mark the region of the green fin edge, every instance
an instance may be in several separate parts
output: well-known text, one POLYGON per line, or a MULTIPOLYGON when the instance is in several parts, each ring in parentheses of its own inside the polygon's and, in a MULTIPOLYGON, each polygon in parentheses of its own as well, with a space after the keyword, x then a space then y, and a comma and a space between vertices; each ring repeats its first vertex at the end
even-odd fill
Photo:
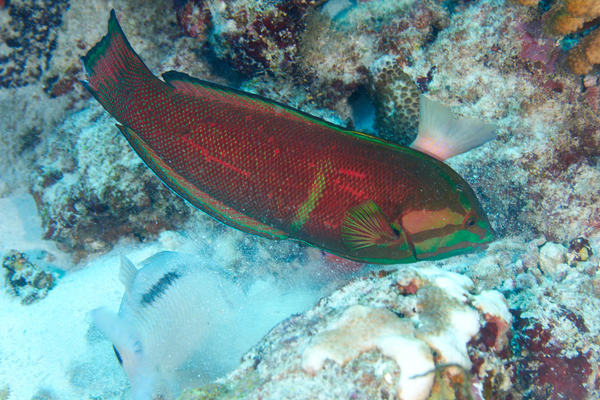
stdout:
POLYGON ((288 235, 284 232, 264 224, 236 211, 201 191, 165 163, 132 129, 122 125, 117 124, 117 126, 137 154, 141 157, 144 162, 159 178, 168 187, 183 199, 187 201, 195 207, 205 212, 216 220, 239 230, 252 234, 271 239, 287 239, 288 235))
POLYGON ((114 8, 110 12, 107 31, 106 35, 83 56, 81 58, 83 64, 86 70, 88 76, 94 74, 94 70, 99 59, 104 56, 109 46, 111 45, 113 36, 117 35, 122 37, 124 42, 129 48, 131 51, 135 53, 118 22, 114 8))

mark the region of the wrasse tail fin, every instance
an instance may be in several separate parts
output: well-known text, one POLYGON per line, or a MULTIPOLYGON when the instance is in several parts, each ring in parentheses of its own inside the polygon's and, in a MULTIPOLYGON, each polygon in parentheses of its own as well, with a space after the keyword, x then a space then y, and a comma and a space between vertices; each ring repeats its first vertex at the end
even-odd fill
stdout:
POLYGON ((118 119, 119 115, 119 107, 124 103, 123 98, 129 95, 131 91, 141 80, 156 79, 132 48, 124 34, 116 18, 115 11, 111 10, 108 26, 107 34, 91 49, 81 59, 88 81, 82 81, 83 86, 101 103, 106 110, 118 119))
POLYGON ((420 99, 419 132, 417 137, 410 147, 414 149, 430 155, 442 161, 480 146, 496 137, 496 126, 474 118, 458 117, 447 107, 422 95, 420 99))
POLYGON ((229 207, 200 190, 183 176, 174 170, 157 155, 152 148, 145 143, 132 129, 121 125, 116 125, 120 130, 136 153, 140 156, 148 167, 158 176, 161 181, 182 198, 187 201, 195 207, 205 212, 218 221, 242 231, 271 239, 288 239, 288 234, 251 218, 229 207))

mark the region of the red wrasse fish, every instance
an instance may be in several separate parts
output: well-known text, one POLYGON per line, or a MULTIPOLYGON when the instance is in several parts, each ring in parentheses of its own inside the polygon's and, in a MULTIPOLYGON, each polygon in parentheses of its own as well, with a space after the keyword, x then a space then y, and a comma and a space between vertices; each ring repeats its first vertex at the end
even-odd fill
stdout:
POLYGON ((118 127, 135 151, 166 185, 191 204, 224 223, 246 232, 273 239, 295 239, 348 259, 364 262, 393 264, 443 258, 481 248, 494 239, 487 217, 469 184, 447 165, 424 152, 443 158, 480 144, 493 137, 493 126, 473 119, 457 119, 445 107, 421 97, 420 132, 413 148, 403 147, 363 133, 348 130, 273 101, 172 71, 162 74, 163 81, 154 76, 132 49, 112 10, 106 36, 81 59, 89 80, 81 82, 119 123, 118 127), (473 141, 460 135, 462 131, 472 134, 482 130, 484 135, 473 141), (442 147, 437 136, 459 136, 442 147))

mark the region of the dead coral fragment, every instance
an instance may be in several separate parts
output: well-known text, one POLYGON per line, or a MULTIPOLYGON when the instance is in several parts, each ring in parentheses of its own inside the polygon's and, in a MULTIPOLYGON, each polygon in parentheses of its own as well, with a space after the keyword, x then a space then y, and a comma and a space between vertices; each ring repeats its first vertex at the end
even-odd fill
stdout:
MULTIPOLYGON (((401 317, 389 310, 354 305, 347 308, 339 319, 335 320, 313 338, 302 354, 302 367, 305 372, 314 373, 323 367, 328 358, 343 366, 363 353, 376 348, 384 355, 394 359, 400 368, 401 373, 396 385, 398 398, 403 400, 427 398, 433 386, 437 367, 443 367, 443 381, 446 387, 437 392, 454 391, 455 384, 465 384, 463 371, 470 370, 473 365, 469 355, 468 346, 477 335, 486 334, 486 343, 489 348, 500 351, 507 344, 512 318, 505 300, 500 292, 486 291, 476 295, 469 293, 474 283, 465 276, 433 268, 407 269, 398 275, 395 285, 405 301, 410 299, 412 305, 400 312, 401 317)), ((488 373, 484 371, 479 378, 485 378, 488 373)))
POLYGON ((7 271, 5 284, 14 295, 22 298, 21 302, 26 305, 30 304, 37 300, 43 299, 47 294, 49 290, 53 287, 55 278, 52 273, 45 272, 39 267, 29 261, 26 255, 15 250, 11 250, 8 255, 4 258, 2 265, 7 271))
POLYGON ((589 242, 586 238, 580 237, 571 241, 566 255, 567 261, 570 265, 574 265, 578 262, 582 262, 588 261, 593 254, 594 254, 589 242))
POLYGON ((431 373, 435 368, 431 351, 426 343, 414 337, 414 327, 411 322, 399 318, 389 310, 356 305, 348 308, 343 314, 340 319, 334 322, 324 331, 318 334, 304 352, 302 358, 302 367, 305 371, 313 373, 322 368, 326 359, 331 359, 342 365, 357 357, 360 353, 377 348, 385 355, 396 360, 401 369, 402 373, 398 383, 398 397, 405 400, 414 399, 426 399, 431 391, 434 377, 431 373))

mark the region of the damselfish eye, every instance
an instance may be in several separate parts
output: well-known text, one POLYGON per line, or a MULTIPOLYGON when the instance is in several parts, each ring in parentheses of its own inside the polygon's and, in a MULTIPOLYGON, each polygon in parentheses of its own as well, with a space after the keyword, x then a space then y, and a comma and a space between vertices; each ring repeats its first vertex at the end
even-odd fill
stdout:
POLYGON ((473 212, 469 213, 464 217, 462 225, 464 229, 472 227, 478 222, 477 215, 476 216, 473 212))

